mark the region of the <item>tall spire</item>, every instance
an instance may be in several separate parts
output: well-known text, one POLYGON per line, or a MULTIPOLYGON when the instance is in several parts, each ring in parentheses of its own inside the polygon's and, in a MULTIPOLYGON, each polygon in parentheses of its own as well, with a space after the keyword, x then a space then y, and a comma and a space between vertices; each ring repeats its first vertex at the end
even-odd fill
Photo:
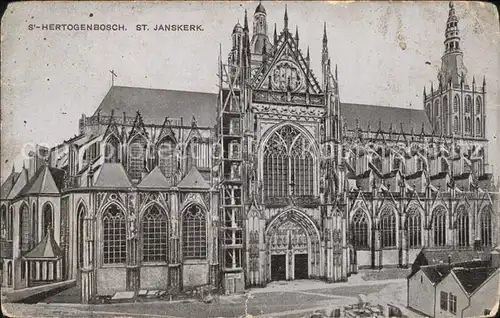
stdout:
POLYGON ((277 35, 276 22, 274 25, 274 40, 273 38, 274 42, 275 47, 277 44, 278 39, 277 35))
POLYGON ((297 44, 297 48, 299 45, 299 39, 298 30, 298 26, 296 26, 295 39, 297 44))
POLYGON ((465 83, 465 77, 467 74, 467 70, 463 63, 463 54, 461 49, 458 23, 458 19, 455 12, 454 4, 450 1, 449 6, 449 12, 446 24, 444 45, 445 47, 444 53, 442 57, 442 62, 441 69, 438 75, 438 79, 443 86, 447 86, 450 81, 452 85, 459 85, 463 80, 465 83))
POLYGON ((244 23, 244 31, 249 31, 248 24, 247 14, 247 10, 245 8, 244 23))
POLYGON ((287 10, 287 6, 285 3, 285 7, 284 22, 284 29, 287 30, 288 28, 288 17, 287 10))
POLYGON ((323 42, 323 48, 327 47, 327 42, 328 42, 326 30, 326 22, 324 22, 324 27, 323 42))

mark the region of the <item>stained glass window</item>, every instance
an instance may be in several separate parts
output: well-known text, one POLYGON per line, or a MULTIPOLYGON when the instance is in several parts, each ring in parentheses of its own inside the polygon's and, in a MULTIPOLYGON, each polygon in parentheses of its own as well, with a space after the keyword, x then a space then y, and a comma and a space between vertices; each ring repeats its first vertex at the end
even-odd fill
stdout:
POLYGON ((480 219, 481 243, 482 246, 491 246, 492 244, 492 223, 491 216, 492 214, 491 207, 485 207, 481 213, 480 219))
POLYGON ((142 222, 143 230, 143 260, 147 262, 165 262, 167 259, 167 244, 168 240, 167 229, 167 217, 165 213, 156 206, 151 206, 144 215, 142 222))
POLYGON ((126 262, 126 220, 122 211, 115 205, 111 205, 105 212, 102 219, 103 227, 103 256, 104 264, 117 264, 126 262))
POLYGON ((381 244, 381 248, 396 247, 396 219, 394 211, 391 208, 387 207, 382 210, 380 217, 381 244))
POLYGON ((163 174, 167 177, 171 177, 175 173, 177 166, 176 146, 174 142, 169 138, 167 138, 162 140, 158 147, 158 165, 163 174))
POLYGON ((143 171, 144 173, 145 171, 146 153, 146 149, 147 145, 146 140, 141 136, 136 136, 129 145, 130 149, 129 154, 130 152, 129 171, 130 177, 137 180, 141 179, 143 171))
POLYGON ((408 247, 413 248, 421 246, 421 216, 417 208, 413 207, 408 211, 407 219, 408 229, 408 247))
POLYGON ((368 221, 367 216, 365 212, 361 210, 357 210, 353 216, 352 223, 352 231, 353 245, 356 249, 365 248, 369 248, 368 233, 368 221))
POLYGON ((199 206, 193 205, 187 209, 183 216, 182 222, 183 254, 184 259, 205 259, 207 255, 207 242, 206 219, 205 214, 199 206))
POLYGON ((445 210, 443 207, 439 207, 434 210, 433 222, 434 244, 436 246, 444 246, 446 243, 446 219, 445 210))

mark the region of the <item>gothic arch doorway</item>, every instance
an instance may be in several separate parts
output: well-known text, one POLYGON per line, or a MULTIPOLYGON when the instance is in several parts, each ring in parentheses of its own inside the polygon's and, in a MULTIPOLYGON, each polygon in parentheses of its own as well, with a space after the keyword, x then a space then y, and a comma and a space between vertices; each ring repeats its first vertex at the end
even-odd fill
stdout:
POLYGON ((320 272, 320 244, 319 231, 313 221, 304 213, 295 209, 291 209, 283 212, 276 216, 268 226, 266 231, 267 253, 267 274, 268 280, 282 280, 305 279, 313 277, 318 277, 320 272))

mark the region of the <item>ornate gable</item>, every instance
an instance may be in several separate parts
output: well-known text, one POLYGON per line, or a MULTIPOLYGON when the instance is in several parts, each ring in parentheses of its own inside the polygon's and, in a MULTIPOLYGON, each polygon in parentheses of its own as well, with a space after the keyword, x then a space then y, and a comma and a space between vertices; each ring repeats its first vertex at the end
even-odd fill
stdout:
POLYGON ((253 77, 252 86, 258 89, 269 89, 279 91, 306 92, 307 87, 311 93, 320 94, 321 90, 319 83, 310 69, 309 63, 303 56, 295 40, 288 30, 284 30, 280 35, 276 48, 276 53, 270 62, 261 64, 262 65, 253 77))
POLYGON ((128 141, 130 141, 135 135, 139 134, 147 138, 148 138, 148 133, 146 129, 141 115, 139 111, 137 111, 133 126, 130 132, 128 137, 128 141))
POLYGON ((122 140, 120 138, 121 135, 119 131, 113 115, 111 115, 110 118, 108 125, 105 132, 103 140, 105 140, 109 137, 107 136, 114 135, 118 140, 122 140))
POLYGON ((159 134, 156 142, 157 144, 161 142, 162 140, 166 138, 170 138, 176 145, 177 141, 177 140, 171 126, 172 126, 170 120, 166 117, 162 126, 161 130, 159 134))

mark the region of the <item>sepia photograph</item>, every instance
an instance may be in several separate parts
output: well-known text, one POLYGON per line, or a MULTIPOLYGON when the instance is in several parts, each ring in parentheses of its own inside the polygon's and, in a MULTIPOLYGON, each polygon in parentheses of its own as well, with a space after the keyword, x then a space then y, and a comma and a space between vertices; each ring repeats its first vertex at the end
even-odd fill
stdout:
POLYGON ((498 317, 500 300, 500 28, 498 8, 493 3, 472 1, 54 1, 9 2, 1 18, 0 251, 1 310, 4 317, 212 317, 223 318, 276 317, 309 318, 332 317, 498 317))

